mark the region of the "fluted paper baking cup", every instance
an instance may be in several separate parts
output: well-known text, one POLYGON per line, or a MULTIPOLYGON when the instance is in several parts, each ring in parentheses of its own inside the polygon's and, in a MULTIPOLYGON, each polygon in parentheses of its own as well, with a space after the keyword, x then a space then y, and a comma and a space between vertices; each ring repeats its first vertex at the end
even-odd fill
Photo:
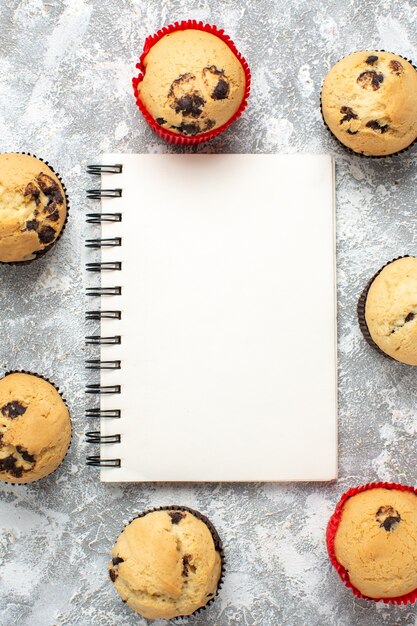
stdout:
POLYGON ((326 543, 329 556, 331 562, 345 586, 350 589, 356 597, 366 600, 376 602, 381 601, 387 604, 394 604, 398 605, 410 603, 414 603, 417 598, 417 589, 403 595, 391 598, 372 598, 364 595, 351 583, 347 569, 338 562, 335 552, 334 544, 337 531, 346 501, 353 496, 367 490, 378 488, 412 492, 417 495, 417 490, 416 488, 395 483, 377 482, 351 488, 342 495, 336 506, 335 510, 328 523, 326 531, 326 543))
POLYGON ((181 505, 167 505, 169 506, 164 506, 148 509, 132 518, 125 526, 123 530, 136 519, 146 516, 147 514, 159 511, 184 511, 190 513, 205 524, 211 533, 216 551, 220 554, 221 562, 221 571, 215 595, 203 606, 197 609, 189 615, 180 616, 174 617, 169 620, 170 622, 179 623, 206 610, 211 604, 213 604, 223 584, 225 575, 225 558, 222 540, 212 522, 204 515, 198 511, 189 507, 181 505))
POLYGON ((223 29, 220 29, 213 25, 205 24, 192 19, 185 21, 177 22, 164 27, 146 39, 139 61, 135 67, 140 70, 138 76, 132 79, 133 89, 136 103, 144 118, 157 135, 166 141, 178 145, 195 145, 210 140, 224 131, 236 120, 240 117, 246 107, 250 92, 251 76, 249 67, 244 57, 242 56, 229 36, 225 34, 223 29), (179 30, 189 30, 187 29, 204 31, 220 38, 230 49, 242 65, 245 76, 245 89, 242 101, 238 109, 230 119, 224 124, 216 129, 193 136, 186 136, 178 134, 163 128, 156 121, 150 114, 140 99, 138 91, 138 86, 142 81, 145 74, 144 59, 152 47, 164 36, 179 30))
POLYGON ((22 261, 9 261, 11 262, 0 261, 0 265, 9 265, 22 266, 27 265, 35 261, 49 251, 59 240, 62 236, 67 224, 69 215, 70 207, 69 199, 67 191, 61 177, 48 161, 29 152, 11 152, 1 154, 21 154, 33 157, 47 165, 58 179, 62 187, 65 196, 66 206, 66 217, 61 229, 55 240, 41 250, 33 252, 34 258, 22 261))
POLYGON ((0 380, 11 374, 27 374, 41 379, 49 383, 57 391, 65 405, 68 411, 70 419, 71 434, 70 439, 67 450, 64 456, 58 466, 51 472, 45 476, 41 478, 32 481, 15 483, 0 480, 0 483, 14 486, 27 485, 37 483, 47 478, 56 472, 62 464, 67 456, 72 442, 72 430, 71 417, 67 403, 67 402, 58 386, 55 383, 45 376, 31 371, 23 370, 8 370, 0 380))
MULTIPOLYGON (((323 81, 320 93, 320 110, 322 118, 324 125, 334 140, 340 144, 347 151, 351 154, 362 157, 366 158, 377 159, 382 159, 401 154, 409 150, 417 141, 417 137, 406 147, 398 151, 385 155, 371 155, 365 154, 356 151, 344 144, 331 130, 327 124, 324 118, 322 102, 322 91, 325 78, 324 77, 323 81)), ((394 54, 402 58, 406 61, 410 63, 417 72, 417 68, 411 60, 397 53, 389 52, 390 54, 394 54)), ((387 52, 389 51, 383 50, 377 50, 374 52, 387 52)), ((338 60, 342 60, 347 57, 343 57, 338 60)))

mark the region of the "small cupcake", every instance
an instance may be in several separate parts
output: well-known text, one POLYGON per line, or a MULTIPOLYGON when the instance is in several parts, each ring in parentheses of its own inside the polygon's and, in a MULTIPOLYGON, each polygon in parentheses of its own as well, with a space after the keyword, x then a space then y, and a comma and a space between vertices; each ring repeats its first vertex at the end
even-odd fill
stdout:
POLYGON ((228 37, 214 27, 195 22, 183 22, 165 28, 146 40, 143 53, 137 66, 141 72, 138 77, 133 79, 133 84, 136 101, 141 111, 152 128, 163 138, 174 143, 197 143, 208 140, 221 132, 240 115, 245 107, 249 91, 250 75, 248 66, 228 37))
POLYGON ((0 481, 11 483, 30 483, 45 477, 58 468, 66 454, 71 440, 71 428, 69 412, 59 393, 54 386, 39 376, 19 372, 6 375, 0 382, 0 481))
POLYGON ((370 156, 384 156, 399 152, 410 146, 417 139, 417 71, 409 61, 394 54, 382 51, 360 51, 347 56, 334 65, 324 79, 321 98, 323 118, 327 126, 340 142, 355 152, 370 156))
POLYGON ((376 601, 381 600, 398 604, 415 601, 417 594, 417 499, 416 490, 411 487, 386 483, 377 483, 349 490, 340 500, 329 522, 327 530, 327 546, 332 563, 347 586, 359 597, 376 601))
POLYGON ((169 619, 181 616, 187 616, 204 607, 214 598, 221 583, 222 571, 222 546, 219 536, 209 520, 197 512, 187 508, 172 506, 148 512, 136 518, 125 527, 112 550, 112 560, 109 566, 109 575, 117 591, 128 606, 147 619, 169 619))
POLYGON ((417 365, 417 257, 401 257, 387 264, 374 276, 361 295, 358 304, 358 319, 361 330, 368 343, 382 353, 400 362, 411 365, 417 365))
POLYGON ((67 213, 67 206, 65 192, 59 179, 48 165, 35 157, 25 154, 6 153, 0 155, 0 262, 15 262, 30 261, 47 251, 57 239, 65 224, 67 213))

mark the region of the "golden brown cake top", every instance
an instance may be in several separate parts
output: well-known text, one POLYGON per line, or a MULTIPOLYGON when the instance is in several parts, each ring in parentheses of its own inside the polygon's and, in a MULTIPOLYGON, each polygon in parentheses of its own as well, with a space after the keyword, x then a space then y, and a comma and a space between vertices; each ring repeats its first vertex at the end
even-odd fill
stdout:
POLYGON ((166 130, 185 135, 196 135, 219 127, 226 123, 237 111, 243 99, 245 88, 245 77, 242 65, 228 45, 215 35, 202 31, 190 29, 174 32, 164 36, 150 49, 144 60, 145 74, 143 80, 138 86, 139 97, 152 117, 166 130))
POLYGON ((365 309, 365 319, 373 341, 387 354, 397 360, 410 365, 417 365, 417 257, 405 257, 388 264, 372 282, 367 295, 365 309))
POLYGON ((215 546, 211 532, 205 523, 187 511, 154 511, 132 521, 122 532, 112 550, 113 559, 109 566, 111 578, 118 592, 131 608, 149 619, 168 619, 181 615, 188 615, 209 602, 216 592, 221 573, 221 557, 215 546))
POLYGON ((335 537, 335 557, 348 570, 350 581, 363 595, 374 598, 391 598, 407 594, 417 588, 417 496, 411 492, 393 489, 373 488, 355 495, 348 499, 344 505, 340 522, 335 537))
POLYGON ((399 151, 409 146, 417 138, 417 71, 406 59, 388 52, 374 51, 361 51, 349 55, 334 65, 324 79, 322 94, 322 109, 325 122, 340 141, 353 150, 368 155, 388 155, 399 151))
POLYGON ((36 376, 23 373, 14 373, 0 379, 0 481, 15 483, 28 483, 47 476, 59 466, 67 451, 71 437, 71 427, 68 409, 56 389, 48 382, 36 376))
POLYGON ((66 202, 64 190, 56 174, 43 162, 32 156, 20 154, 7 153, 0 155, 0 262, 16 262, 33 259, 39 251, 43 250, 54 242, 61 231, 66 219, 66 202))

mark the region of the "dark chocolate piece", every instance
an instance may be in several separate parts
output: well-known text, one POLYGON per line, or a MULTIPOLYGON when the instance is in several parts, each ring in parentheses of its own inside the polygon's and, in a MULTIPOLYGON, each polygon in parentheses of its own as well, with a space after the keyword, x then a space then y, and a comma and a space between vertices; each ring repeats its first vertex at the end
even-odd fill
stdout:
POLYGON ((347 106, 342 106, 340 110, 340 112, 345 116, 340 120, 340 124, 341 124, 346 121, 350 121, 352 119, 358 119, 358 116, 351 108, 347 106))
POLYGON ((354 135, 358 133, 359 131, 360 130, 353 131, 349 129, 347 129, 347 133, 351 135, 354 135))
POLYGON ((39 240, 44 244, 48 244, 52 242, 55 238, 56 232, 51 226, 43 226, 39 232, 38 233, 39 240))
POLYGON ((46 174, 42 172, 37 176, 37 181, 41 189, 45 195, 49 196, 49 200, 48 204, 54 201, 58 203, 63 203, 63 196, 59 187, 56 181, 46 174))
POLYGON ((192 555, 187 554, 183 556, 182 563, 183 563, 182 574, 183 577, 188 577, 189 564, 191 559, 192 559, 192 555))
POLYGON ((368 127, 372 129, 373 130, 381 132, 381 134, 383 134, 388 131, 390 125, 386 124, 380 124, 378 120, 369 120, 371 121, 367 122, 366 127, 368 127))
POLYGON ((201 116, 205 104, 205 100, 196 91, 191 93, 185 94, 179 98, 175 100, 174 104, 174 108, 176 113, 181 113, 184 117, 188 117, 197 118, 201 116))
POLYGON ((171 519, 172 524, 178 524, 186 515, 186 513, 177 511, 173 512, 169 512, 169 517, 170 515, 171 519))
POLYGON ((214 90, 211 95, 212 98, 216 100, 220 100, 225 99, 228 97, 230 89, 229 84, 224 78, 220 78, 214 90))
POLYGON ((399 513, 393 507, 389 506, 381 506, 376 513, 376 520, 379 524, 381 528, 384 528, 388 532, 394 530, 397 524, 401 521, 401 517, 399 513))
POLYGON ((60 216, 59 213, 58 209, 52 212, 52 213, 48 215, 47 219, 54 222, 58 221, 60 216))
POLYGON ((156 122, 160 125, 164 125, 166 122, 166 120, 162 117, 158 117, 157 119, 156 117, 156 122))
POLYGON ((18 417, 22 415, 26 412, 27 408, 23 406, 20 402, 16 401, 12 401, 5 405, 1 409, 1 413, 5 416, 13 419, 18 417))
POLYGON ((379 73, 379 74, 374 70, 368 70, 361 73, 357 79, 358 84, 364 89, 368 89, 377 90, 380 88, 380 84, 383 82, 384 78, 383 74, 379 73))
POLYGON ((391 60, 389 63, 389 67, 390 67, 392 73, 398 75, 398 76, 402 74, 404 70, 403 67, 403 66, 399 61, 395 60, 391 60))
POLYGON ((4 459, 0 459, 0 471, 6 471, 16 477, 21 477, 23 473, 23 467, 17 467, 16 464, 17 459, 12 455, 10 455, 4 459))
POLYGON ((118 576, 118 574, 114 571, 116 570, 110 569, 109 571, 109 575, 112 582, 114 583, 118 576))
POLYGON ((112 563, 115 567, 116 566, 121 563, 124 562, 124 559, 120 557, 115 557, 112 559, 112 563))
POLYGON ((38 229, 39 223, 36 219, 34 219, 26 222, 26 230, 31 231, 35 231, 38 229))
POLYGON ((39 205, 40 201, 40 191, 38 187, 32 182, 29 182, 26 186, 24 192, 24 196, 31 196, 31 198, 35 201, 36 205, 39 205))
POLYGON ((181 133, 185 135, 195 135, 200 132, 200 128, 198 124, 196 123, 187 123, 183 122, 178 126, 172 126, 170 127, 177 130, 181 133))
POLYGON ((379 57, 375 55, 371 55, 367 57, 366 62, 366 63, 370 65, 374 65, 378 60, 379 57))
POLYGON ((16 446, 16 449, 20 454, 25 461, 29 462, 33 462, 35 459, 35 457, 27 452, 27 450, 21 446, 17 445, 19 446, 16 446))
POLYGON ((405 319, 405 323, 412 321, 415 317, 415 314, 412 312, 408 313, 408 314, 405 319))

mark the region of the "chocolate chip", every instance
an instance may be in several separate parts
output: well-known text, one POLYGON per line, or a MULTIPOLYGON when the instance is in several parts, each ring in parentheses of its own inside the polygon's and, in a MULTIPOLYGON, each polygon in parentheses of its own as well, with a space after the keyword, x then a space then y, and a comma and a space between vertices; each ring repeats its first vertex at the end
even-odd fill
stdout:
POLYGON ((24 196, 31 196, 32 199, 35 200, 36 205, 39 205, 40 201, 40 191, 38 187, 32 182, 29 182, 26 186, 24 192, 24 196))
POLYGON ((56 181, 46 174, 42 172, 37 176, 37 181, 40 187, 44 194, 50 197, 48 204, 54 201, 58 203, 63 203, 63 196, 59 187, 56 181))
POLYGON ((124 559, 120 557, 115 557, 112 559, 112 563, 115 567, 116 566, 121 563, 124 562, 124 559))
POLYGON ((56 210, 49 215, 48 215, 47 219, 54 222, 58 221, 60 216, 58 210, 56 210))
POLYGON ((185 135, 195 135, 200 132, 200 128, 198 124, 196 123, 187 123, 183 122, 178 126, 172 126, 170 127, 177 130, 181 133, 185 135))
POLYGON ((164 118, 160 117, 158 117, 157 119, 156 117, 156 122, 160 125, 162 125, 166 124, 166 120, 164 118))
POLYGON ((374 70, 368 70, 361 73, 357 79, 357 83, 364 89, 368 89, 377 90, 380 88, 380 84, 383 82, 384 78, 383 74, 379 74, 374 70))
POLYGON ((16 401, 12 401, 5 405, 1 409, 1 413, 5 416, 13 419, 18 417, 22 415, 26 412, 27 408, 23 406, 20 402, 16 401))
POLYGON ((111 579, 113 583, 114 583, 118 576, 118 574, 114 571, 116 570, 110 569, 109 572, 110 579, 111 579))
POLYGON ((43 226, 39 232, 38 235, 39 239, 42 243, 47 244, 51 243, 54 239, 56 234, 56 231, 50 226, 43 226))
POLYGON ((392 531, 396 525, 401 521, 401 517, 399 513, 393 507, 389 506, 381 506, 376 513, 376 520, 379 524, 381 528, 384 528, 388 532, 392 531))
POLYGON ((360 130, 353 131, 349 129, 347 129, 347 133, 351 135, 354 135, 358 133, 359 131, 360 130))
POLYGON ((415 314, 412 312, 408 313, 408 314, 405 319, 405 323, 412 321, 415 317, 415 314))
POLYGON ((214 90, 211 95, 212 98, 216 100, 220 100, 225 99, 228 97, 230 88, 228 83, 224 78, 220 78, 214 90))
POLYGON ((25 461, 29 462, 33 462, 35 459, 35 457, 27 452, 27 450, 21 446, 16 446, 16 449, 20 454, 25 461))
POLYGON ((395 60, 391 60, 389 64, 389 66, 391 70, 391 72, 399 76, 400 75, 403 73, 403 66, 399 61, 395 60))
POLYGON ((26 222, 26 230, 31 231, 35 231, 38 229, 39 223, 36 219, 34 219, 26 222))
POLYGON ((214 594, 213 593, 209 593, 205 596, 209 598, 210 597, 214 597, 214 594))
POLYGON ((346 106, 342 106, 340 110, 340 112, 345 116, 340 120, 340 124, 341 124, 346 121, 350 121, 352 119, 358 119, 358 115, 352 110, 352 108, 346 106))
POLYGON ((12 455, 10 455, 4 459, 0 459, 0 471, 5 471, 18 478, 22 476, 23 472, 23 467, 17 467, 16 464, 17 459, 12 455))
POLYGON ((209 119, 207 119, 205 123, 205 129, 203 130, 207 131, 214 127, 215 123, 215 120, 209 119))
POLYGON ((373 130, 381 132, 381 134, 383 134, 389 130, 389 125, 387 124, 381 124, 376 120, 369 120, 371 121, 367 122, 366 127, 368 127, 372 129, 373 130))
POLYGON ((224 75, 224 70, 220 70, 214 65, 206 67, 203 71, 203 76, 207 71, 210 72, 211 74, 218 75, 224 75))
POLYGON ((197 118, 201 116, 206 101, 197 93, 195 92, 186 94, 175 100, 174 104, 175 112, 180 113, 184 116, 187 117, 197 118))
POLYGON ((184 554, 182 561, 183 565, 182 570, 182 576, 184 577, 188 577, 188 572, 190 560, 192 559, 192 555, 186 554, 185 556, 184 554))
POLYGON ((378 60, 379 57, 375 55, 371 55, 367 57, 366 62, 366 63, 370 65, 374 65, 378 60))
POLYGON ((171 517, 171 523, 174 524, 178 524, 186 515, 185 513, 177 511, 173 512, 169 512, 169 516, 171 517))
POLYGON ((57 187, 56 181, 46 174, 41 172, 36 179, 41 189, 45 195, 50 195, 54 192, 57 187))

